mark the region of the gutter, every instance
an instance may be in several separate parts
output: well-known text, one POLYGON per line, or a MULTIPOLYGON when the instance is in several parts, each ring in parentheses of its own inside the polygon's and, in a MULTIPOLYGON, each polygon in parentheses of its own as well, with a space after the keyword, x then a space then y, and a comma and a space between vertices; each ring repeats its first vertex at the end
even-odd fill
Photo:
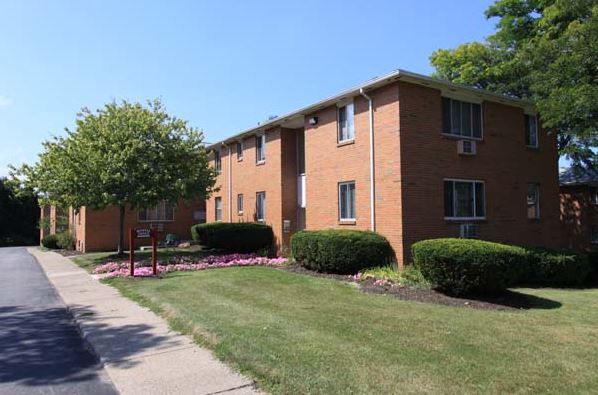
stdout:
POLYGON ((220 144, 228 149, 228 212, 229 222, 232 222, 232 151, 230 146, 228 145, 223 141, 220 144))
POLYGON ((371 97, 366 94, 363 88, 360 88, 359 92, 361 96, 368 100, 369 116, 369 152, 370 198, 370 215, 371 231, 376 231, 375 212, 375 174, 374 141, 374 128, 373 121, 374 123, 373 112, 373 102, 371 97))

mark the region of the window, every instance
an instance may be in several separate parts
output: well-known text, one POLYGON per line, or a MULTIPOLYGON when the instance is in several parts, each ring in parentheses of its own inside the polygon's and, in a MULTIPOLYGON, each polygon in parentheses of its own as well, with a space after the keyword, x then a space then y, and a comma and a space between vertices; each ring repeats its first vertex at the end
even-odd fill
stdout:
POLYGON ((244 149, 242 140, 241 140, 236 143, 236 146, 237 160, 242 160, 243 158, 243 149, 244 149))
POLYGON ((445 219, 485 219, 485 185, 483 181, 455 180, 449 179, 444 181, 444 213, 445 219))
POLYGON ((481 105, 479 104, 460 101, 443 97, 442 100, 442 133, 467 138, 482 139, 482 122, 481 105))
POLYGON ((265 134, 261 134, 263 135, 256 136, 256 163, 260 163, 265 161, 265 145, 266 141, 265 134))
POLYGON ((265 219, 265 205, 266 193, 264 192, 257 192, 256 195, 256 220, 259 221, 264 221, 265 219))
POLYGON ((338 132, 338 143, 342 142, 349 141, 354 139, 354 106, 353 102, 337 108, 338 132))
POLYGON ((244 200, 243 194, 238 194, 237 197, 237 210, 238 214, 243 214, 244 200))
POLYGON ((215 221, 222 221, 222 198, 220 197, 216 197, 215 200, 215 221))
POLYGON ((590 240, 592 244, 598 244, 598 226, 594 225, 592 226, 591 227, 591 238, 590 240))
POLYGON ((597 205, 598 205, 598 188, 596 187, 590 187, 589 190, 589 194, 590 204, 597 205))
POLYGON ((215 168, 217 172, 217 173, 221 173, 222 169, 221 157, 221 153, 220 150, 215 150, 214 152, 215 164, 215 168))
POLYGON ((530 183, 532 184, 528 184, 527 199, 527 217, 530 219, 536 219, 540 218, 540 207, 539 203, 540 193, 540 188, 539 184, 535 183, 530 183))
POLYGON ((529 115, 525 114, 525 132, 526 130, 525 142, 526 146, 537 148, 538 146, 537 116, 533 115, 529 115))
POLYGON ((341 221, 346 220, 355 220, 355 181, 349 182, 343 182, 338 184, 339 196, 339 201, 338 205, 339 209, 339 218, 341 221))
POLYGON ((138 211, 138 220, 141 222, 147 222, 170 221, 174 221, 174 210, 175 206, 171 203, 167 201, 162 201, 155 206, 150 208, 142 209, 138 211))

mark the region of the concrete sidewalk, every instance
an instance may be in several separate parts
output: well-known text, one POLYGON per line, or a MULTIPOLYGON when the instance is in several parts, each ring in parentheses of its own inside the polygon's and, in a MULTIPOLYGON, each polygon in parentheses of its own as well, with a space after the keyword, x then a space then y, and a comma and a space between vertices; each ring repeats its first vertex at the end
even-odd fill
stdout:
POLYGON ((252 381, 234 372, 221 362, 215 359, 209 351, 196 345, 190 338, 170 330, 166 322, 149 310, 122 296, 117 290, 94 279, 84 270, 75 265, 71 260, 53 252, 45 252, 34 247, 27 249, 37 260, 71 312, 84 338, 99 357, 115 386, 123 394, 257 394, 252 381))

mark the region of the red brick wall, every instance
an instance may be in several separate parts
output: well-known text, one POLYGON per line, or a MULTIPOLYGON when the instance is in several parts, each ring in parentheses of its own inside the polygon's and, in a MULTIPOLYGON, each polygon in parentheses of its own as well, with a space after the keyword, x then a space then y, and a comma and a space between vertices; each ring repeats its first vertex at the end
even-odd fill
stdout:
POLYGON ((399 88, 401 123, 400 128, 401 144, 403 221, 404 239, 404 262, 409 262, 409 245, 418 240, 437 237, 458 236, 459 228, 457 223, 444 220, 443 178, 456 178, 484 180, 486 190, 486 221, 477 221, 479 238, 516 244, 557 248, 561 246, 559 218, 558 179, 558 159, 555 137, 539 132, 539 149, 525 147, 524 113, 522 109, 493 102, 483 102, 483 141, 478 142, 476 156, 461 156, 457 154, 456 139, 441 135, 441 93, 436 90, 409 83, 401 83, 399 88), (537 220, 528 220, 526 199, 528 183, 539 183, 541 219, 537 220))
POLYGON ((591 244, 591 230, 592 226, 598 225, 598 205, 590 204, 590 190, 588 186, 562 186, 560 189, 560 195, 561 221, 564 238, 565 247, 570 249, 586 251, 594 251, 598 249, 596 244, 591 244))
MULTIPOLYGON (((371 228, 370 213, 369 134, 369 118, 368 101, 362 96, 353 97, 354 107, 355 140, 350 144, 337 144, 337 106, 330 106, 312 114, 318 117, 318 124, 313 126, 305 123, 306 177, 307 181, 306 214, 306 229, 336 228, 368 230, 371 228), (356 221, 352 223, 339 222, 338 210, 338 182, 355 181, 356 197, 356 221)), ((376 204, 376 230, 388 238, 398 256, 402 253, 401 239, 402 235, 401 215, 399 125, 398 84, 393 84, 368 93, 373 100, 374 109, 376 204)))
MULTIPOLYGON (((559 248, 562 244, 559 219, 557 152, 555 138, 541 132, 538 149, 526 148, 524 138, 524 114, 522 109, 494 102, 484 102, 483 107, 484 137, 478 144, 478 154, 470 157, 457 155, 457 140, 441 135, 441 91, 409 83, 399 82, 368 92, 374 103, 376 206, 376 230, 389 239, 400 263, 409 263, 411 245, 415 241, 436 237, 458 237, 459 223, 444 220, 443 178, 458 178, 482 180, 486 183, 486 220, 479 222, 479 238, 517 244, 559 248), (528 183, 540 183, 541 219, 528 220, 526 199, 528 183)), ((360 95, 353 99, 355 111, 355 140, 349 144, 337 144, 336 105, 320 109, 305 117, 306 229, 342 228, 370 230, 369 127, 368 101, 360 95), (356 220, 352 223, 340 223, 338 216, 338 182, 356 181, 356 220), (317 125, 309 125, 308 120, 312 116, 318 116, 317 125)), ((273 226, 279 248, 287 247, 290 234, 282 234, 282 221, 290 218, 294 232, 296 224, 296 131, 277 128, 267 131, 266 162, 260 166, 255 164, 255 136, 244 139, 244 159, 237 162, 235 145, 231 143, 232 153, 232 221, 253 221, 255 210, 255 191, 266 191, 266 223, 273 226), (243 216, 236 213, 236 198, 238 193, 244 193, 245 209, 243 216)), ((217 181, 221 188, 207 203, 208 223, 215 220, 214 197, 222 196, 223 220, 228 222, 228 151, 222 148, 222 172, 217 181)))
MULTIPOLYGON (((207 200, 207 222, 215 222, 215 197, 222 197, 222 222, 251 222, 256 220, 256 192, 266 192, 265 223, 272 226, 275 236, 275 242, 279 250, 283 252, 287 249, 290 234, 283 234, 282 224, 285 219, 291 220, 292 227, 296 226, 296 131, 282 128, 275 128, 266 131, 265 162, 260 164, 256 164, 256 140, 254 135, 243 140, 244 148, 242 161, 237 159, 235 143, 230 144, 232 156, 230 161, 232 182, 231 200, 232 208, 232 214, 229 219, 229 158, 228 149, 224 146, 220 146, 222 169, 215 185, 221 188, 207 200), (237 213, 237 194, 244 194, 244 210, 242 214, 237 213)), ((211 165, 214 166, 213 155, 211 165)))
MULTIPOLYGON (((81 220, 81 225, 76 224, 76 245, 78 250, 86 252, 97 251, 115 251, 118 245, 119 229, 119 211, 117 207, 111 207, 101 210, 94 210, 84 207, 80 210, 81 220)), ((176 234, 182 241, 191 239, 190 227, 198 222, 193 220, 193 211, 204 210, 204 202, 198 200, 190 203, 179 202, 175 209, 174 222, 163 222, 164 232, 160 234, 159 240, 163 240, 168 233, 176 234)), ((128 228, 149 228, 150 223, 138 221, 138 210, 126 210, 125 219, 125 248, 128 248, 128 228)), ((136 239, 136 246, 150 245, 150 239, 136 239)), ((78 218, 74 219, 78 224, 78 218)))

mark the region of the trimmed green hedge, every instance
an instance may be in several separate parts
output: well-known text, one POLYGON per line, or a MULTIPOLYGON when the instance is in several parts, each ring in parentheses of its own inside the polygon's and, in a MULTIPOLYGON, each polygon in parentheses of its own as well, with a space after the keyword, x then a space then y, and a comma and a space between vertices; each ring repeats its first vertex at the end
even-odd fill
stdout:
POLYGON ((66 231, 55 234, 56 236, 56 243, 58 248, 66 250, 73 250, 75 246, 75 240, 73 236, 70 232, 66 231))
POLYGON ((291 253, 293 257, 300 265, 309 269, 327 273, 354 274, 366 268, 386 265, 394 259, 394 254, 388 241, 382 236, 376 233, 368 231, 346 230, 329 230, 316 231, 299 231, 291 237, 291 253))
POLYGON ((57 238, 55 234, 51 234, 53 235, 48 235, 42 238, 41 243, 43 247, 50 249, 59 249, 57 242, 57 238))
POLYGON ((588 280, 592 271, 589 254, 580 254, 572 252, 562 252, 539 249, 528 249, 529 256, 527 269, 519 281, 524 284, 547 286, 579 286, 585 284, 588 280))
POLYGON ((515 284, 527 267, 528 252, 523 248, 479 240, 446 238, 420 241, 412 245, 413 262, 420 268, 422 275, 438 289, 457 295, 475 293, 493 293, 501 291, 515 284))
POLYGON ((263 249, 271 249, 274 238, 272 228, 264 224, 255 222, 239 223, 235 223, 215 222, 195 225, 191 228, 192 238, 204 246, 211 248, 226 250, 232 252, 246 253, 251 252, 256 252, 263 249))

